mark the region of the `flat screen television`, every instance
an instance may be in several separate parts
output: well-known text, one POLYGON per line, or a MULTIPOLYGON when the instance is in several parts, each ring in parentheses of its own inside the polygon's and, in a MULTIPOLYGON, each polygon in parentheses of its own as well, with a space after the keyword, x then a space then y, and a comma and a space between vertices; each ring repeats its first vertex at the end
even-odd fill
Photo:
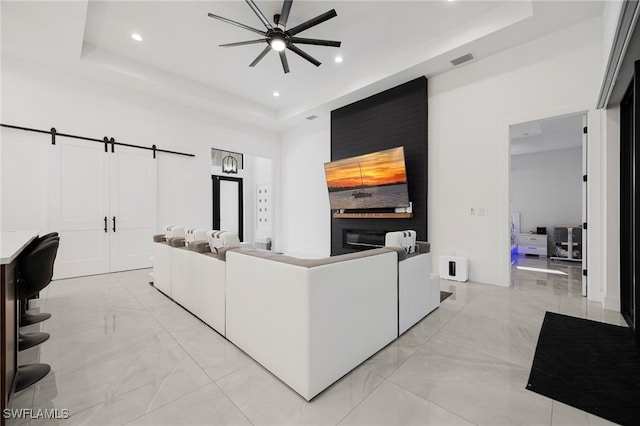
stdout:
POLYGON ((329 196, 331 210, 352 210, 409 207, 409 199, 403 146, 390 149, 326 163, 324 164, 329 196))

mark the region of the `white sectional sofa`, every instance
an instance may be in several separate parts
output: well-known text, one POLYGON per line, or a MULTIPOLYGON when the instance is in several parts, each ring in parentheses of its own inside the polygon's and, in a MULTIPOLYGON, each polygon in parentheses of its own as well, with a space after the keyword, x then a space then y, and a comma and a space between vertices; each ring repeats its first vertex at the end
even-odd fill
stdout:
POLYGON ((413 255, 409 254, 406 258, 399 261, 398 272, 398 304, 399 308, 398 327, 398 334, 401 335, 429 313, 439 306, 440 300, 440 294, 439 281, 437 286, 430 283, 430 248, 428 243, 418 242, 417 246, 417 254, 413 255))
POLYGON ((440 296, 439 283, 430 279, 430 256, 428 243, 418 242, 416 252, 408 254, 405 247, 388 247, 321 259, 299 259, 267 251, 237 247, 221 247, 208 252, 219 241, 192 241, 187 249, 181 239, 154 237, 159 258, 154 255, 154 283, 159 289, 209 325, 264 366, 307 400, 311 399, 407 330, 439 305, 440 296))
POLYGON ((256 250, 240 250, 227 252, 227 338, 304 397, 309 400, 397 337, 397 279, 398 263, 396 251, 381 249, 317 260, 303 260, 256 250))
POLYGON ((153 256, 153 277, 154 287, 169 297, 172 297, 171 284, 171 256, 173 251, 168 241, 160 238, 161 237, 154 237, 153 256))
POLYGON ((225 325, 226 321, 225 314, 226 268, 224 260, 219 259, 216 254, 209 252, 199 252, 193 242, 189 248, 184 247, 174 248, 171 266, 172 298, 186 309, 224 336, 226 334, 225 325))
MULTIPOLYGON (((241 247, 237 236, 224 235, 219 238, 220 250, 212 253, 209 247, 209 241, 190 238, 187 247, 185 238, 179 237, 172 237, 169 233, 162 236, 154 236, 154 286, 225 337, 226 331, 225 293, 226 289, 226 270, 224 253, 228 249, 223 246, 241 247)), ((202 238, 202 232, 189 232, 198 235, 202 238)))
POLYGON ((172 298, 171 278, 172 274, 171 269, 171 259, 173 251, 171 248, 171 240, 176 239, 184 239, 185 235, 184 228, 176 226, 166 226, 164 235, 157 235, 153 237, 154 245, 153 251, 154 269, 154 286, 166 295, 172 298))

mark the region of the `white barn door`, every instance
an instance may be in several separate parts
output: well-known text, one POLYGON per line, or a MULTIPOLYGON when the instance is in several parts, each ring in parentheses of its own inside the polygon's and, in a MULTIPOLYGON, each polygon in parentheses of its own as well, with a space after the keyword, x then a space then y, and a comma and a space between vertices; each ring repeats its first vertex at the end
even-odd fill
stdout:
POLYGON ((60 243, 54 270, 54 279, 109 272, 109 231, 105 220, 109 214, 109 155, 100 144, 82 142, 59 139, 49 150, 48 173, 48 230, 60 232, 60 243))
POLYGON ((115 145, 115 152, 106 152, 103 144, 74 141, 59 138, 51 150, 48 174, 48 230, 60 232, 60 246, 54 270, 54 279, 64 278, 151 267, 152 237, 156 222, 157 163, 150 151, 115 145))
POLYGON ((151 267, 150 258, 152 254, 152 237, 156 227, 156 201, 157 163, 150 151, 120 146, 115 146, 115 152, 110 158, 110 214, 109 221, 111 237, 110 242, 110 272, 151 267))

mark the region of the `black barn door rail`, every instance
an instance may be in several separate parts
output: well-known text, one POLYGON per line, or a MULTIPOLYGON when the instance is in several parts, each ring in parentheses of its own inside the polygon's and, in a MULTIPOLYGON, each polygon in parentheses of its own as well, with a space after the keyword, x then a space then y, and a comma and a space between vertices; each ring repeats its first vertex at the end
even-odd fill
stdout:
POLYGON ((159 152, 192 157, 196 156, 193 154, 185 153, 157 148, 155 144, 151 147, 129 144, 120 142, 116 142, 114 138, 109 138, 105 137, 101 139, 92 138, 63 133, 58 132, 54 127, 49 130, 43 130, 24 127, 5 124, 0 123, 0 127, 2 127, 39 133, 47 134, 51 134, 51 143, 55 146, 55 137, 65 137, 101 143, 105 145, 105 153, 107 150, 107 144, 111 144, 111 152, 115 151, 114 146, 118 145, 123 146, 140 149, 148 150, 153 152, 153 158, 156 158, 156 153, 159 152))

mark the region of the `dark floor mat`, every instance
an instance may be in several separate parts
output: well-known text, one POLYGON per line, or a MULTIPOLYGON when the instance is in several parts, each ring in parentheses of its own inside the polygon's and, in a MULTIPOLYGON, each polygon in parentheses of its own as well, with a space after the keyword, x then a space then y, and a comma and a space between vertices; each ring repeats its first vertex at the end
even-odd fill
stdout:
POLYGON ((628 328, 547 312, 542 326, 530 375, 527 389, 608 420, 624 425, 640 425, 640 348, 635 345, 632 330, 628 328))

